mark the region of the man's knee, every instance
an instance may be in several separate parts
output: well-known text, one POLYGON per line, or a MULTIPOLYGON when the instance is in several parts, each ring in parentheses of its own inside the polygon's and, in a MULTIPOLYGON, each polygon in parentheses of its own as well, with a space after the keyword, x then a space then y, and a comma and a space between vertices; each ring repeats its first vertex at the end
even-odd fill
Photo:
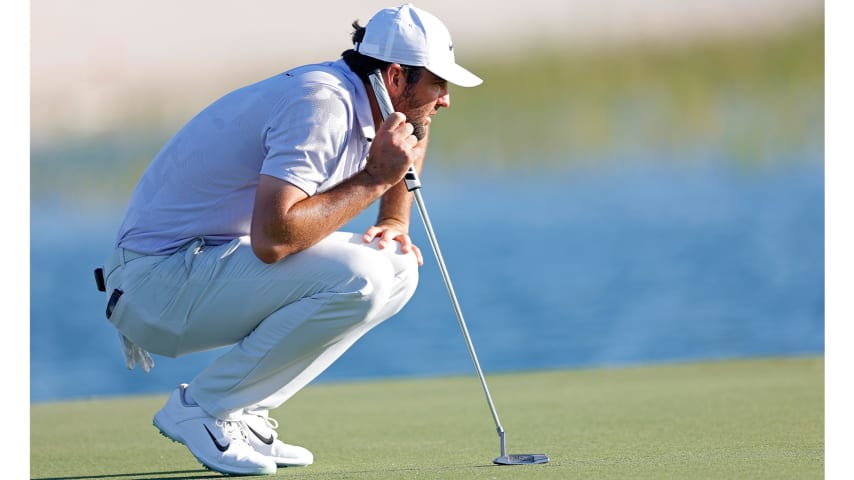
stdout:
POLYGON ((387 257, 392 267, 393 275, 385 279, 388 286, 386 295, 374 298, 373 321, 380 322, 398 313, 414 295, 419 279, 418 263, 413 254, 405 255, 398 254, 392 257, 387 257))
POLYGON ((405 268, 397 272, 395 276, 395 295, 401 298, 405 304, 410 299, 416 290, 419 280, 419 273, 417 261, 412 254, 405 256, 409 257, 405 263, 405 268))
POLYGON ((378 315, 387 318, 390 311, 397 312, 413 296, 418 280, 418 270, 417 259, 413 253, 403 254, 398 243, 393 242, 394 247, 380 249, 375 241, 368 244, 363 243, 361 236, 344 233, 331 237, 317 246, 296 255, 282 265, 284 275, 292 275, 293 268, 303 272, 311 271, 316 295, 325 292, 333 294, 335 299, 351 311, 355 322, 377 318, 378 315))
POLYGON ((365 254, 353 262, 354 283, 361 284, 360 292, 364 303, 366 316, 368 320, 381 316, 381 321, 396 313, 407 303, 414 293, 418 282, 418 267, 413 255, 390 254, 366 248, 365 254))

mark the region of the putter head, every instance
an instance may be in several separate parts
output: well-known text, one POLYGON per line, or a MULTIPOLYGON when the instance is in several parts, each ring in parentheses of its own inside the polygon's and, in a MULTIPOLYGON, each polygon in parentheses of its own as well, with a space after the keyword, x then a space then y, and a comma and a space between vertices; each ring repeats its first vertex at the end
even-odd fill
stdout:
POLYGON ((549 457, 545 454, 508 454, 495 458, 493 462, 499 465, 517 465, 538 464, 549 463, 549 457))

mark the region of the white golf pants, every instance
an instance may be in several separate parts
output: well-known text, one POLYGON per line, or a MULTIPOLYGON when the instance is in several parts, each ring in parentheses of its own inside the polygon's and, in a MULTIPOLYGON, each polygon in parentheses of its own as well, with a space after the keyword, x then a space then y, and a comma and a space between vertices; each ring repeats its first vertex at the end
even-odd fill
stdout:
POLYGON ((217 418, 237 420, 244 409, 277 408, 326 369, 366 332, 400 311, 414 293, 419 276, 415 254, 403 254, 398 243, 380 250, 375 241, 365 245, 361 235, 338 231, 312 247, 269 265, 257 260, 246 236, 220 246, 206 246, 200 239, 171 256, 140 256, 119 248, 113 256, 114 265, 107 265, 107 295, 119 288, 123 292, 109 320, 130 340, 152 353, 172 357, 229 345, 234 345, 190 382, 193 397, 203 409, 217 418))

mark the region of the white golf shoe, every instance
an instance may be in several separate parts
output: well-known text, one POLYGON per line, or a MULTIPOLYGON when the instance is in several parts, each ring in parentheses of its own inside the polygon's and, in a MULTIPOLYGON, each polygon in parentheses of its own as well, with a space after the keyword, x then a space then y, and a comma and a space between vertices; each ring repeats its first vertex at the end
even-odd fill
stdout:
POLYGON ((163 435, 172 440, 184 444, 201 464, 210 469, 222 473, 236 475, 249 475, 274 474, 277 469, 275 461, 258 452, 250 445, 245 423, 238 421, 225 421, 211 416, 197 405, 188 403, 183 395, 187 384, 181 384, 171 395, 164 407, 154 415, 153 422, 163 435))
POLYGON ((243 420, 248 430, 249 443, 256 451, 272 459, 277 465, 282 467, 305 466, 313 464, 313 454, 304 447, 286 444, 279 440, 277 432, 278 423, 275 419, 270 418, 267 410, 244 411, 243 420))

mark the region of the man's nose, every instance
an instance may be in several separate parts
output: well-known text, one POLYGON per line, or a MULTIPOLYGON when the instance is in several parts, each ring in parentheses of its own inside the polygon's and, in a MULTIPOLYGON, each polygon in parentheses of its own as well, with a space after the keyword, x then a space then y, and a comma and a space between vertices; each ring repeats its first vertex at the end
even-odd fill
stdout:
POLYGON ((448 89, 447 91, 446 89, 444 94, 438 98, 437 103, 437 107, 449 108, 450 106, 450 95, 448 89))

